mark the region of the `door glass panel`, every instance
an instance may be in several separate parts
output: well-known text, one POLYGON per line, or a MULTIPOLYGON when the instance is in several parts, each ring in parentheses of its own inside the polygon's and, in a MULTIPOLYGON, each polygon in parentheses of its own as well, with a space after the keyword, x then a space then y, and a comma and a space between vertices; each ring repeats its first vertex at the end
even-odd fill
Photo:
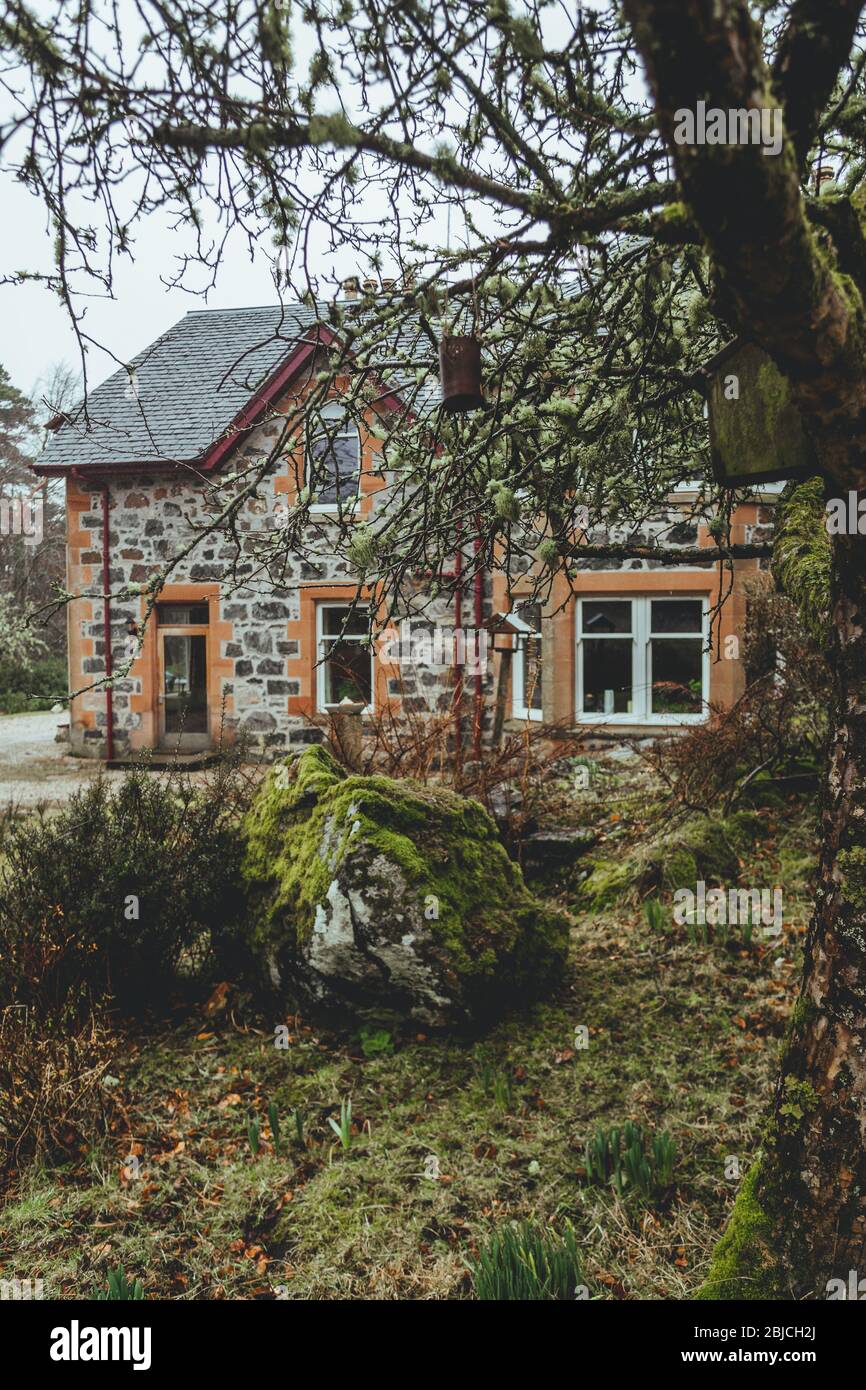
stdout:
POLYGON ((652 714, 676 713, 699 714, 702 710, 702 684, 703 662, 702 640, 692 640, 653 638, 651 645, 652 677, 652 714))
POLYGON ((607 714, 632 712, 632 639, 604 638, 600 639, 583 639, 583 708, 587 713, 607 714))
POLYGON ((543 707, 542 688, 542 639, 541 632, 542 614, 541 605, 536 603, 525 603, 515 608, 516 616, 532 627, 533 632, 519 638, 517 644, 518 660, 521 664, 521 672, 523 696, 523 708, 535 711, 541 711, 543 707))
POLYGON ((631 633, 631 601, 612 600, 598 601, 585 601, 582 605, 582 632, 588 636, 604 633, 631 633))
POLYGON ((205 603, 165 603, 157 605, 158 620, 161 624, 167 626, 192 626, 207 625, 209 620, 208 613, 209 605, 205 603))
POLYGON ((198 734, 208 732, 206 662, 206 639, 204 635, 185 635, 163 634, 164 668, 164 705, 166 733, 198 734))

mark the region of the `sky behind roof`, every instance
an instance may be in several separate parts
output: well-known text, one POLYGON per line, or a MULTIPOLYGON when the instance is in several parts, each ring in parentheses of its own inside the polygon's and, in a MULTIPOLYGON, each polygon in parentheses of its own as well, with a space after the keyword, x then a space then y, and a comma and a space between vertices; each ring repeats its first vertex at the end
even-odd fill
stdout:
MULTIPOLYGON (((107 378, 121 364, 125 364, 192 309, 260 306, 278 303, 268 238, 256 248, 252 260, 246 239, 238 234, 230 241, 207 299, 168 284, 179 270, 179 258, 194 247, 191 230, 173 228, 167 216, 153 215, 134 223, 134 260, 119 256, 114 265, 114 298, 108 299, 99 285, 77 278, 78 288, 89 292, 79 296, 76 308, 87 307, 82 329, 92 340, 86 356, 89 390, 107 378)), ((31 394, 59 362, 80 372, 81 353, 66 307, 55 294, 36 281, 18 285, 0 285, 0 361, 20 389, 31 394)), ((53 235, 40 200, 6 175, 0 185, 0 263, 4 275, 20 271, 46 273, 53 272, 53 235)), ((350 249, 332 253, 323 230, 320 248, 312 237, 309 269, 328 280, 319 287, 324 299, 334 294, 333 279, 369 273, 350 249)), ((296 58, 302 71, 316 46, 301 25, 293 26, 296 58)), ((427 228, 428 245, 446 244, 445 209, 427 228)), ((218 231, 216 207, 200 202, 204 230, 218 231)), ((383 190, 380 209, 372 204, 363 211, 371 219, 389 216, 389 206, 383 190)), ((93 206, 84 204, 78 214, 83 226, 93 221, 93 206)), ((549 13, 552 40, 561 21, 555 3, 549 13)), ((479 219, 482 226, 496 217, 492 209, 479 219)), ((597 7, 602 0, 585 0, 584 9, 597 7)), ((381 274, 394 274, 396 268, 383 264, 381 274)), ((130 0, 120 0, 120 13, 130 0)), ((460 230, 454 233, 455 244, 460 242, 460 230)), ((563 5, 572 21, 571 6, 563 5)))

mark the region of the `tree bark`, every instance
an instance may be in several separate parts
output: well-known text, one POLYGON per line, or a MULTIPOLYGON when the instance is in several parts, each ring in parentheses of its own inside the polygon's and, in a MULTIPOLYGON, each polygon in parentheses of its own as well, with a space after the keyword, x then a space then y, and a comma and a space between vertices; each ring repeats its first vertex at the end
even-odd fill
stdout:
MULTIPOLYGON (((791 381, 824 474, 842 488, 866 487, 866 341, 863 280, 857 272, 865 221, 859 207, 845 210, 852 231, 838 247, 816 235, 807 219, 799 172, 863 7, 859 0, 841 0, 836 6, 796 0, 771 79, 763 64, 760 35, 743 0, 624 0, 656 99, 657 117, 674 159, 688 214, 700 228, 711 257, 727 319, 765 348, 791 381), (676 113, 702 99, 722 109, 784 105, 786 142, 777 158, 748 146, 677 145, 673 137, 676 113)), ((829 1280, 840 1280, 847 1297, 850 1271, 866 1277, 866 659, 866 537, 838 537, 834 544, 830 664, 834 689, 826 776, 822 792, 822 845, 815 907, 807 939, 802 990, 792 1021, 763 1152, 741 1187, 729 1225, 717 1249, 701 1298, 827 1298, 829 1280)))
POLYGON ((717 302, 726 319, 764 348, 788 377, 808 430, 821 445, 823 469, 843 487, 866 487, 866 326, 862 289, 842 276, 834 247, 821 244, 809 220, 800 181, 802 148, 832 87, 831 65, 841 66, 852 38, 863 0, 845 0, 817 9, 813 1, 796 5, 773 80, 764 65, 760 33, 744 0, 623 0, 654 94, 658 122, 672 156, 688 216, 699 228, 714 265, 717 302), (699 99, 720 110, 775 108, 798 92, 798 103, 783 108, 785 140, 781 154, 768 156, 756 145, 680 144, 675 139, 677 111, 694 110, 699 99), (814 66, 809 66, 806 31, 810 31, 814 66))
POLYGON ((785 1204, 793 1208, 785 1218, 799 1221, 799 1236, 809 1255, 816 1295, 825 1296, 826 1279, 846 1276, 852 1267, 866 1274, 866 998, 866 546, 859 536, 837 538, 834 553, 834 599, 831 661, 835 682, 833 724, 822 803, 822 850, 816 906, 807 944, 802 993, 778 1085, 774 1137, 778 1165, 792 1187, 785 1204))
POLYGON ((827 1298, 835 1278, 848 1290, 851 1270, 866 1278, 866 544, 860 536, 836 538, 834 549, 832 651, 834 690, 831 729, 821 807, 822 845, 815 907, 807 939, 801 997, 795 1009, 777 1086, 774 1111, 762 1156, 744 1184, 700 1298, 827 1298))

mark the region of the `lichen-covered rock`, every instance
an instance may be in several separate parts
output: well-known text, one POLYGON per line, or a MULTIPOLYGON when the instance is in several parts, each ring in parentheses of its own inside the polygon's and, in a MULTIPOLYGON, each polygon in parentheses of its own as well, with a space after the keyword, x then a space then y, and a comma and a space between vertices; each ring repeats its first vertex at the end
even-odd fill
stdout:
POLYGON ((411 1018, 430 1026, 454 1025, 491 1015, 506 1004, 528 1000, 558 975, 565 957, 568 923, 535 902, 497 837, 495 826, 481 806, 444 789, 378 776, 347 775, 324 748, 316 746, 271 771, 246 819, 244 876, 248 892, 250 941, 267 962, 273 981, 305 1005, 320 1005, 339 1015, 361 1018, 411 1018))

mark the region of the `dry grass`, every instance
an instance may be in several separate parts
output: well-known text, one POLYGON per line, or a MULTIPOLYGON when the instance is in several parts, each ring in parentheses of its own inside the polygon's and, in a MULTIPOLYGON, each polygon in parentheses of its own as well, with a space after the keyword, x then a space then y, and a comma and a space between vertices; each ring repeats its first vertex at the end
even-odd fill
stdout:
POLYGON ((274 1019, 252 1020, 239 1032, 228 1007, 215 1016, 179 1014, 173 1023, 119 1039, 114 1069, 130 1101, 127 1132, 95 1142, 85 1161, 31 1171, 5 1205, 2 1277, 43 1278, 48 1296, 87 1298, 118 1265, 144 1280, 146 1296, 180 1299, 441 1299, 471 1296, 468 1262, 496 1224, 512 1218, 575 1223, 592 1298, 678 1299, 697 1288, 737 1187, 725 1174, 726 1158, 736 1154, 744 1173, 757 1146, 797 979, 799 946, 808 912, 808 886, 792 867, 807 864, 812 848, 808 827, 791 813, 756 849, 762 872, 785 870, 785 934, 771 948, 692 946, 682 933, 653 934, 637 911, 623 908, 575 921, 570 967, 554 999, 503 1022, 483 1039, 395 1036, 393 1055, 365 1056, 359 1039, 324 1034, 292 1018, 288 1051, 273 1046, 274 1019), (596 1128, 631 1119, 674 1136, 679 1153, 674 1192, 658 1209, 588 1185, 583 1169, 583 1145, 596 1128), (327 1122, 351 1095, 356 1134, 345 1153, 327 1122), (281 1116, 283 1151, 275 1153, 266 1115, 272 1101, 281 1116), (248 1118, 261 1117, 262 1148, 254 1158, 247 1137, 248 1118), (304 1144, 293 1138, 292 1111, 304 1111, 304 1144), (574 1051, 574 1029, 589 1027, 589 1049, 574 1051), (440 1178, 424 1177, 428 1156, 438 1159, 440 1178))

